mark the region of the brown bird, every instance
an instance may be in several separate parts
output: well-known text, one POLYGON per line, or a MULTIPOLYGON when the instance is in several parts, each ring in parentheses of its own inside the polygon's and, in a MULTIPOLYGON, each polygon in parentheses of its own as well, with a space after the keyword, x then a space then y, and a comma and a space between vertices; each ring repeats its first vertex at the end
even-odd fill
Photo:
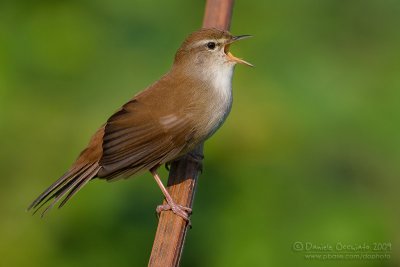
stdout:
POLYGON ((49 201, 52 200, 48 207, 42 212, 42 216, 60 200, 64 198, 58 207, 61 207, 88 182, 95 178, 113 180, 121 177, 125 178, 143 171, 150 171, 163 192, 168 204, 157 208, 158 212, 171 209, 175 213, 187 221, 191 210, 175 203, 162 183, 157 173, 157 169, 162 165, 177 159, 187 153, 214 134, 225 120, 231 108, 232 100, 231 82, 235 64, 240 63, 252 66, 250 63, 235 57, 229 52, 229 46, 234 42, 251 36, 248 35, 234 36, 228 32, 215 29, 202 29, 189 35, 177 52, 171 70, 155 83, 136 95, 109 118, 105 124, 94 134, 88 145, 80 154, 76 161, 67 172, 40 195, 28 208, 38 210, 49 201))

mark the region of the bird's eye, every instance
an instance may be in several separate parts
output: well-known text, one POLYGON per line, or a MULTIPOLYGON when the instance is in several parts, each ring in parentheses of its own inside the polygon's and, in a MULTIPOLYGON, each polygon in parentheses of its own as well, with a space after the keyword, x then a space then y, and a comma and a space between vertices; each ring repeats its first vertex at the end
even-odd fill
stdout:
POLYGON ((208 42, 207 44, 207 48, 210 50, 214 50, 216 46, 216 43, 214 42, 208 42))

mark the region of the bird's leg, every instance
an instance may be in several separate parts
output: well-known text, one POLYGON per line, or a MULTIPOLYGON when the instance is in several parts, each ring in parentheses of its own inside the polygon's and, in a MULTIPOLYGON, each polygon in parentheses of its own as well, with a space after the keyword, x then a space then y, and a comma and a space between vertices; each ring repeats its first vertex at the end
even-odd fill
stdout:
POLYGON ((172 210, 173 213, 183 218, 186 222, 190 223, 189 217, 192 211, 192 209, 175 203, 165 187, 164 186, 157 172, 157 170, 158 166, 153 168, 150 171, 155 179, 158 185, 166 198, 167 204, 161 205, 158 206, 156 210, 158 214, 162 212, 163 211, 172 210))
MULTIPOLYGON (((204 159, 204 155, 202 152, 198 152, 194 150, 186 154, 186 156, 188 160, 197 164, 199 164, 200 173, 201 172, 203 171, 203 167, 202 160, 204 159)), ((165 163, 165 169, 170 172, 170 168, 173 162, 178 160, 182 158, 183 157, 165 163)))
POLYGON ((188 160, 193 162, 199 165, 199 169, 202 174, 203 170, 203 165, 202 161, 204 158, 204 154, 202 153, 196 152, 195 150, 187 154, 187 156, 188 160))

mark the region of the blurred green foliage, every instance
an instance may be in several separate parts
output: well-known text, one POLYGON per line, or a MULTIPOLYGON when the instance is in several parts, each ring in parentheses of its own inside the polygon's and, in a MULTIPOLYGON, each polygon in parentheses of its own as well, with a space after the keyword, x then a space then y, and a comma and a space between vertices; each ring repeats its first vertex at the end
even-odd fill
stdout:
MULTIPOLYGON (((232 47, 234 53, 255 64, 254 69, 237 66, 234 82, 234 105, 230 117, 218 133, 206 144, 204 170, 199 183, 192 219, 194 227, 188 236, 181 266, 400 266, 399 224, 400 124, 400 2, 396 0, 324 0, 253 1, 236 1, 231 31, 235 34, 251 34, 255 37, 232 47), (292 250, 295 241, 322 244, 392 242, 391 260, 312 261, 304 259, 304 253, 292 250)), ((94 132, 113 111, 168 70, 176 50, 187 34, 200 27, 203 13, 204 1, 129 1, 125 0, 5 1, 0 2, 0 191, 0 266, 146 266, 157 223, 154 210, 163 197, 149 174, 115 183, 94 180, 60 211, 54 209, 44 220, 23 211, 37 195, 66 170, 94 132)))

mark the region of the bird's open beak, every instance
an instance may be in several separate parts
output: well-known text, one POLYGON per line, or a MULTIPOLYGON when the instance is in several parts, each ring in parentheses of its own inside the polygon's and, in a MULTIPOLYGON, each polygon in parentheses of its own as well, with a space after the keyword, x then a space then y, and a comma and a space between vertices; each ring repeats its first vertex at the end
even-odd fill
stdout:
POLYGON ((232 43, 237 41, 240 40, 252 37, 251 35, 242 35, 238 36, 234 36, 230 42, 225 45, 224 50, 224 51, 227 56, 229 60, 242 64, 253 67, 253 66, 251 63, 247 62, 244 60, 236 57, 229 52, 229 48, 232 43))

